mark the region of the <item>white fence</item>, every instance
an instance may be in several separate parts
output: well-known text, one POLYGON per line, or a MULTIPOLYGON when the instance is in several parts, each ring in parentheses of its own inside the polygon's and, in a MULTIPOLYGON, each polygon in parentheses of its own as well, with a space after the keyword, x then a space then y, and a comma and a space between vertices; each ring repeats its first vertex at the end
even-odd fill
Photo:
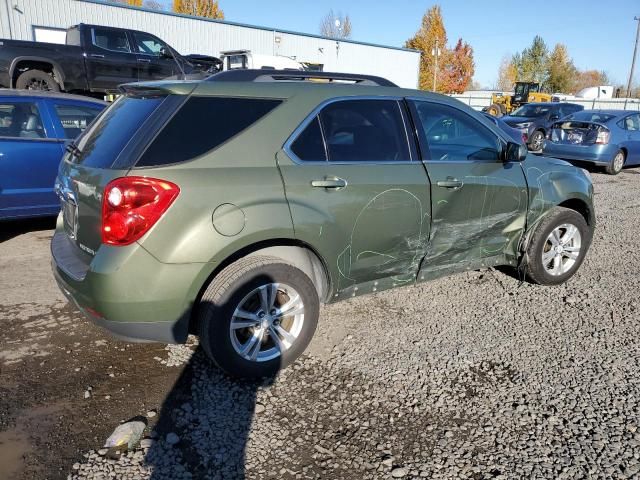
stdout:
MULTIPOLYGON (((640 111, 640 99, 571 99, 566 102, 583 105, 585 109, 616 109, 623 110, 640 111)), ((491 104, 491 97, 486 95, 454 95, 450 96, 455 98, 477 110, 482 110, 482 108, 487 107, 491 104)))

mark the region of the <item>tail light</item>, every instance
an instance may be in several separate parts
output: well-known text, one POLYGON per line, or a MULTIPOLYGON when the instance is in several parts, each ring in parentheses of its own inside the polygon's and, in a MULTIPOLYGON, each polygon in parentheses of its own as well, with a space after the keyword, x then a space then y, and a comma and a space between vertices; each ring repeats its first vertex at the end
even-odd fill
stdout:
POLYGON ((595 143, 598 144, 608 144, 609 142, 610 136, 610 132, 607 130, 599 130, 597 134, 596 140, 595 143))
POLYGON ((131 176, 119 178, 112 181, 105 187, 102 204, 102 243, 119 246, 128 245, 138 240, 161 218, 178 195, 180 191, 179 186, 167 181, 151 178, 131 176))

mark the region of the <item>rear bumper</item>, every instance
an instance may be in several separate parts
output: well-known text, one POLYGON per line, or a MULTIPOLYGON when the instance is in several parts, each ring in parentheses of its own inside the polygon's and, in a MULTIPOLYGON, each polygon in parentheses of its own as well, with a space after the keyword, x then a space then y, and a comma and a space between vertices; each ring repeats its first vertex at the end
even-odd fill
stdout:
POLYGON ((101 246, 93 257, 80 250, 59 228, 52 239, 52 271, 61 290, 92 322, 129 341, 154 341, 166 343, 184 343, 187 339, 192 306, 199 290, 193 287, 203 269, 202 264, 165 264, 158 261, 137 243, 126 247, 115 247, 101 246))
POLYGON ((600 165, 604 166, 609 164, 614 156, 618 149, 615 145, 589 145, 585 146, 581 145, 568 145, 553 143, 546 140, 543 149, 543 155, 553 157, 564 159, 591 163, 596 165, 600 165))

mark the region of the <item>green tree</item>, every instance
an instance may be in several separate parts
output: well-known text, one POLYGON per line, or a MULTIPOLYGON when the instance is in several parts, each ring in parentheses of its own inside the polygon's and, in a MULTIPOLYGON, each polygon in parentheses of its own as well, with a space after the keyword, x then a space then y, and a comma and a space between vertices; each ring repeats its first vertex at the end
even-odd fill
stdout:
POLYGON ((544 40, 539 36, 535 36, 531 46, 525 49, 520 53, 513 56, 512 61, 516 68, 518 81, 537 82, 544 86, 547 80, 547 72, 548 50, 544 40))
POLYGON ((434 5, 423 15, 421 26, 414 36, 405 42, 405 47, 417 50, 421 52, 419 79, 419 89, 428 90, 432 89, 433 83, 433 75, 435 68, 435 58, 433 54, 437 44, 439 49, 444 53, 447 40, 446 31, 444 25, 440 5, 434 5))
POLYGON ((217 0, 173 0, 173 12, 215 19, 224 19, 224 13, 220 7, 217 0))
POLYGON ((568 93, 572 91, 578 71, 568 53, 566 46, 562 44, 556 44, 548 59, 546 88, 551 92, 555 92, 568 93))

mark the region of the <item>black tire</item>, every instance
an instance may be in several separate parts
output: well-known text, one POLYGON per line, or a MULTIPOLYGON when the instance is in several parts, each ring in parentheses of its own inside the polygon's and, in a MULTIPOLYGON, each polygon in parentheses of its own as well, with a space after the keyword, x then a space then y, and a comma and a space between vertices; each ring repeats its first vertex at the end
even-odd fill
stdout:
POLYGON ((619 174, 622 170, 626 161, 626 156, 623 150, 618 150, 611 160, 609 164, 605 168, 606 173, 610 175, 615 175, 619 174))
POLYGON ((499 117, 503 116, 503 112, 501 106, 498 104, 494 103, 487 108, 487 113, 495 117, 499 117))
MULTIPOLYGON (((565 282, 574 275, 582 263, 591 243, 593 232, 582 215, 574 210, 561 207, 554 207, 543 218, 532 233, 526 252, 526 259, 527 275, 532 282, 543 285, 557 285, 565 282), (552 270, 543 261, 543 253, 549 253, 553 246, 547 241, 554 230, 564 224, 575 226, 580 234, 581 243, 577 257, 571 266, 567 265, 565 273, 552 274, 552 270)), ((561 256, 561 263, 570 260, 561 256)))
MULTIPOLYGON (((287 366, 302 354, 313 337, 317 324, 319 313, 319 301, 317 292, 312 282, 307 275, 297 268, 278 258, 263 256, 253 256, 239 260, 223 269, 211 282, 203 294, 198 307, 198 331, 200 343, 207 354, 222 370, 235 377, 252 378, 271 376, 287 366), (294 342, 285 351, 279 350, 279 357, 258 362, 245 358, 234 347, 231 331, 231 323, 236 310, 254 290, 270 283, 280 283, 292 287, 301 298, 304 308, 304 314, 301 328, 294 342)), ((265 345, 272 344, 272 348, 276 346, 275 341, 267 335, 265 345)), ((248 328, 238 330, 252 332, 256 330, 248 328)), ((275 298, 284 294, 279 291, 275 298)))
POLYGON ((16 81, 16 89, 37 90, 57 92, 61 90, 60 86, 53 77, 53 76, 43 71, 33 69, 35 70, 28 70, 19 75, 16 81))
POLYGON ((528 145, 530 150, 535 152, 536 151, 540 151, 542 148, 544 140, 544 133, 540 130, 535 130, 529 139, 528 145))

